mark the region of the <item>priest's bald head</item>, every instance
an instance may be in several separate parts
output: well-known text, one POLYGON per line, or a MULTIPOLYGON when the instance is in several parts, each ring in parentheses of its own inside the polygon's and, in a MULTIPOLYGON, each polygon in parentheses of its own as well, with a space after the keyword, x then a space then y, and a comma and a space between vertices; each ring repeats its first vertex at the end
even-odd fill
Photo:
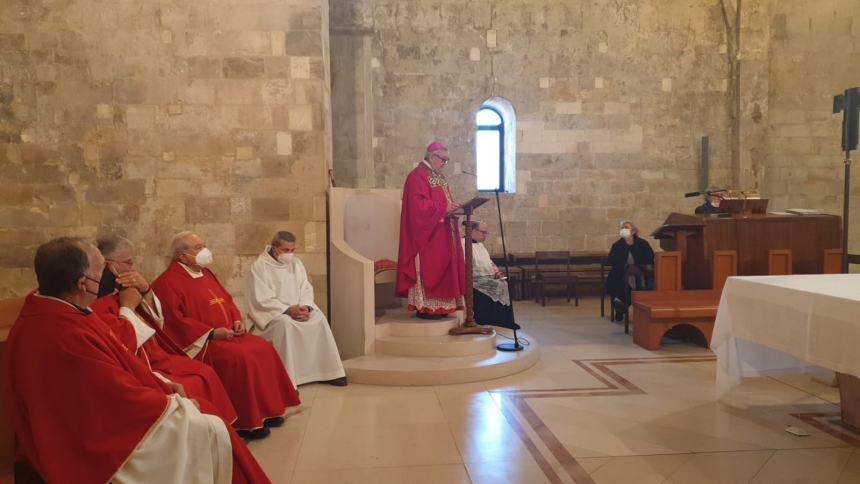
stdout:
POLYGON ((102 256, 93 244, 84 238, 74 237, 61 237, 50 241, 42 245, 37 249, 34 261, 34 266, 39 288, 39 294, 62 299, 84 309, 96 298, 105 262, 102 256))

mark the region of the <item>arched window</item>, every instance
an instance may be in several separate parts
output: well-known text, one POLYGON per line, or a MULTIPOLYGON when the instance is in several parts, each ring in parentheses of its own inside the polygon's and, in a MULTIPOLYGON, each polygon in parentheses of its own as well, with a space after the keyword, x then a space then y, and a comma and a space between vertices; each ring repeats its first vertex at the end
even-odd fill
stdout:
POLYGON ((515 176, 515 155, 516 151, 515 138, 514 112, 509 102, 500 98, 493 98, 484 103, 476 114, 476 162, 477 190, 484 191, 514 192, 516 187, 515 176))

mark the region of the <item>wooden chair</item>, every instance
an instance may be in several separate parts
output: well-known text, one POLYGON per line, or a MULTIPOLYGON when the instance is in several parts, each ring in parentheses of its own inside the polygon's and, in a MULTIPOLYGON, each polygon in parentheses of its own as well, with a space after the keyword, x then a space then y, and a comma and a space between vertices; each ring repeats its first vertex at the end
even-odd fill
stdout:
POLYGON ((635 264, 626 266, 624 275, 625 287, 626 288, 624 301, 623 301, 627 310, 624 315, 624 326, 625 334, 629 334, 630 313, 629 309, 632 303, 632 294, 633 288, 631 288, 628 282, 632 276, 637 283, 636 290, 646 289, 643 287, 639 287, 638 281, 643 281, 643 285, 645 283, 647 271, 640 266, 635 264))
POLYGON ((791 250, 781 249, 773 249, 768 251, 768 275, 792 275, 792 255, 791 250))
POLYGON ((842 272, 842 249, 826 249, 824 252, 823 266, 822 271, 823 274, 837 274, 842 272))
POLYGON ((535 298, 535 302, 540 301, 543 307, 546 303, 546 285, 566 285, 566 291, 567 301, 570 302, 572 294, 575 300, 575 305, 579 306, 579 300, 576 291, 576 285, 579 278, 575 275, 571 274, 570 261, 570 253, 567 251, 536 251, 535 258, 534 274, 532 278, 532 285, 535 298), (558 268, 558 270, 549 270, 549 265, 558 265, 559 260, 563 262, 564 269, 558 268))

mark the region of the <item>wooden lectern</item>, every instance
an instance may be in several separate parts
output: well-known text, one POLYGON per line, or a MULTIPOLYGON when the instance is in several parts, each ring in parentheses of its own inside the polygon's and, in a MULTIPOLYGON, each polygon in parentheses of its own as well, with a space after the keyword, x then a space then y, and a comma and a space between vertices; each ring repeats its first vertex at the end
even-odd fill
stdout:
POLYGON ((770 250, 789 250, 792 256, 792 274, 813 274, 823 272, 825 252, 829 249, 839 249, 841 245, 841 218, 833 215, 782 215, 750 213, 746 212, 724 217, 709 215, 691 215, 672 213, 661 226, 651 234, 665 251, 677 251, 681 253, 683 272, 683 289, 710 289, 712 284, 713 251, 732 250, 737 252, 737 275, 768 275, 768 255, 770 250))
POLYGON ((450 330, 449 334, 453 335, 474 334, 492 334, 493 328, 478 326, 474 320, 473 270, 473 256, 471 240, 472 230, 471 223, 471 216, 474 209, 486 203, 490 199, 482 197, 476 197, 461 205, 462 215, 466 215, 465 234, 465 276, 466 292, 464 296, 465 300, 465 318, 463 324, 450 330))

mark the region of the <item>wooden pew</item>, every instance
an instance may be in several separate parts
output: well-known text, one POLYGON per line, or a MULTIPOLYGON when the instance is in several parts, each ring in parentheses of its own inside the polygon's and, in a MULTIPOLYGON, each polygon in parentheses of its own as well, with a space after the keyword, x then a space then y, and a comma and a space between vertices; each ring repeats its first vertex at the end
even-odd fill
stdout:
MULTIPOLYGON (((12 478, 16 455, 14 435, 11 422, 8 418, 5 407, 6 399, 0 397, 0 482, 13 482, 12 478)), ((5 374, 4 363, 5 359, 6 341, 10 330, 19 314, 24 302, 23 298, 0 300, 0 376, 5 374)))
POLYGON ((668 332, 672 331, 683 337, 688 337, 707 347, 709 346, 722 289, 727 278, 737 273, 737 251, 714 251, 712 259, 712 289, 698 290, 683 290, 681 285, 682 259, 680 252, 663 252, 655 254, 655 291, 633 291, 633 339, 635 343, 649 350, 660 350, 662 337, 668 332))

